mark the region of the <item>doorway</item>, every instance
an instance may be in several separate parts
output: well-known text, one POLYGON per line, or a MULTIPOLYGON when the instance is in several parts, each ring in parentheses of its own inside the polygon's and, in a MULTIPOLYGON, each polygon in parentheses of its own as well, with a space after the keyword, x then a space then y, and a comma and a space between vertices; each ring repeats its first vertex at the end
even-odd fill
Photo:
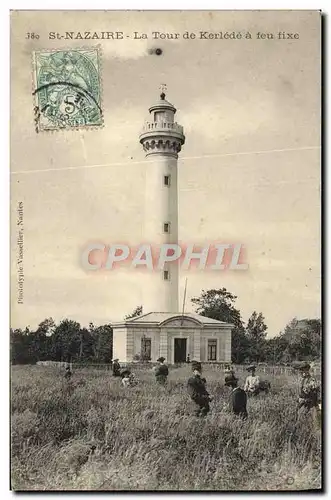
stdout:
POLYGON ((187 343, 187 339, 185 338, 175 338, 174 341, 174 363, 183 363, 186 361, 187 343))

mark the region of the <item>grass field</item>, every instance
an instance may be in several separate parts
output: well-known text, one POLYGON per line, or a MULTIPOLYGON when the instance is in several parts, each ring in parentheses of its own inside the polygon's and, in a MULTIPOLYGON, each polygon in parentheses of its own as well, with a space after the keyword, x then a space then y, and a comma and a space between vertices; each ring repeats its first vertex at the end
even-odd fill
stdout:
POLYGON ((313 418, 296 419, 297 381, 293 375, 269 377, 272 387, 271 392, 248 400, 249 419, 245 422, 230 414, 226 407, 229 390, 223 387, 224 374, 213 366, 204 370, 209 392, 215 396, 211 412, 205 420, 194 417, 192 404, 186 392, 186 382, 191 370, 187 366, 171 369, 167 389, 157 386, 151 371, 136 371, 141 382, 138 387, 122 389, 119 379, 112 378, 110 372, 87 369, 76 370, 70 385, 63 380, 63 372, 56 368, 29 366, 14 366, 12 370, 12 489, 19 490, 302 490, 320 488, 321 465, 320 436, 313 418))

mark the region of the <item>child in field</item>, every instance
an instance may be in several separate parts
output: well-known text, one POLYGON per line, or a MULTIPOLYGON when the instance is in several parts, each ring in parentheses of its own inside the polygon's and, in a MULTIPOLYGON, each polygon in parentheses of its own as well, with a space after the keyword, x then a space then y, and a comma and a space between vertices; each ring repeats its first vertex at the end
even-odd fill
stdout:
POLYGON ((123 387, 130 387, 134 386, 138 384, 138 381, 133 373, 132 374, 130 370, 125 370, 121 372, 121 380, 123 387))
POLYGON ((129 385, 132 387, 138 385, 139 381, 137 377, 132 373, 131 373, 129 377, 129 385))

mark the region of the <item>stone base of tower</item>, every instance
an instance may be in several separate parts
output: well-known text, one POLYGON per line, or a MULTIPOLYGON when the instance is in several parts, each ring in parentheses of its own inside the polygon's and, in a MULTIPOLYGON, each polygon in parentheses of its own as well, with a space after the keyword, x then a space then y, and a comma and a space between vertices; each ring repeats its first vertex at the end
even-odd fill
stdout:
POLYGON ((182 363, 186 361, 189 354, 190 360, 212 363, 231 362, 231 332, 233 325, 201 316, 195 313, 187 313, 183 315, 179 313, 152 312, 135 318, 113 325, 113 357, 123 363, 128 363, 141 360, 155 362, 159 357, 163 356, 168 364, 182 363))

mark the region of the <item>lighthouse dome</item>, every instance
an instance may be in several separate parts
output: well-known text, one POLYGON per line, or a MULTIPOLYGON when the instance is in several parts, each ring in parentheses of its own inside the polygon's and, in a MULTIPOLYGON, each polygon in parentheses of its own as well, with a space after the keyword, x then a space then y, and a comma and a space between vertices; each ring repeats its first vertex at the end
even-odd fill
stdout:
POLYGON ((166 110, 171 110, 174 114, 176 111, 176 109, 173 104, 172 104, 168 101, 165 98, 165 94, 163 91, 160 96, 160 99, 153 104, 149 109, 149 112, 152 113, 153 111, 166 110))

